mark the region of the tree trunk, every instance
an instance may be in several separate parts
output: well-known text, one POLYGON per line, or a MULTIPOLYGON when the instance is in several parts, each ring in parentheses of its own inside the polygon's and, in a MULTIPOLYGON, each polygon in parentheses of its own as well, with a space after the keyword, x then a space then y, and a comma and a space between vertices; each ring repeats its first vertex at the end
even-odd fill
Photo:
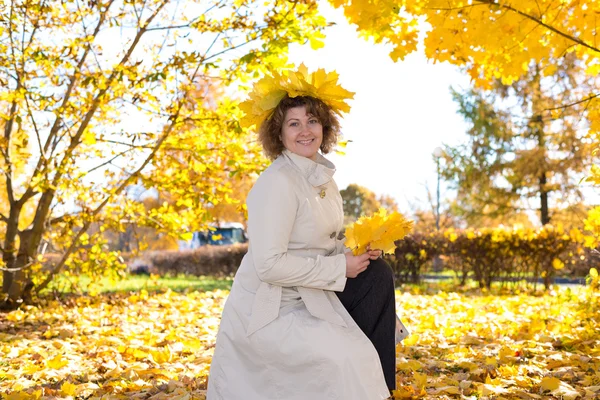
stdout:
POLYGON ((32 295, 33 284, 30 278, 30 266, 35 260, 38 246, 31 243, 32 237, 32 230, 24 231, 19 234, 20 240, 19 248, 16 257, 11 264, 11 280, 10 285, 3 286, 3 292, 8 295, 4 305, 1 307, 4 309, 13 309, 17 307, 22 303, 31 304, 33 300, 32 295))
POLYGON ((542 226, 548 224, 550 220, 548 205, 547 174, 548 164, 548 160, 544 127, 544 122, 542 114, 545 106, 542 100, 541 77, 539 67, 540 66, 536 65, 536 73, 532 85, 532 119, 532 127, 537 138, 538 142, 538 148, 542 153, 542 159, 539 160, 541 168, 539 179, 540 213, 540 219, 542 226))
POLYGON ((2 294, 7 295, 15 280, 16 268, 19 268, 17 264, 17 236, 19 235, 18 228, 18 223, 21 210, 18 203, 12 203, 10 209, 7 223, 6 224, 6 232, 5 234, 2 258, 6 268, 3 272, 3 277, 2 294))
POLYGON ((24 231, 18 232, 18 223, 21 210, 21 203, 17 202, 11 209, 11 212, 7 226, 6 242, 5 249, 13 249, 13 251, 4 251, 3 258, 5 263, 10 272, 10 276, 8 282, 3 282, 3 294, 8 295, 4 304, 0 306, 3 309, 13 309, 19 306, 23 302, 28 304, 32 302, 32 298, 31 294, 34 287, 30 277, 30 265, 35 261, 39 247, 45 228, 45 224, 49 213, 50 205, 54 197, 54 190, 50 190, 42 194, 42 195, 36 211, 32 228, 24 231), (15 251, 17 231, 20 240, 18 251, 15 251))
POLYGON ((543 150, 542 170, 539 179, 540 201, 540 219, 542 226, 548 224, 550 221, 548 206, 548 193, 546 185, 547 185, 546 156, 546 146, 543 125, 543 121, 541 115, 535 116, 536 122, 539 149, 543 150))
POLYGON ((550 221, 548 206, 548 193, 546 189, 547 179, 545 170, 541 175, 539 180, 540 186, 540 214, 541 224, 544 225, 548 224, 550 221))

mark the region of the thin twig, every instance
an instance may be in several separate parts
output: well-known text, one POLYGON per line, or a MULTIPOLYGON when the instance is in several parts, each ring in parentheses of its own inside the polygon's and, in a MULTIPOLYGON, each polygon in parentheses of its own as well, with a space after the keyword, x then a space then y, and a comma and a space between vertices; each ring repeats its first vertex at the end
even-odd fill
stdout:
POLYGON ((112 164, 113 161, 131 151, 135 150, 135 148, 129 148, 117 154, 113 157, 105 162, 96 166, 85 172, 79 178, 85 177, 88 174, 109 164, 112 164))
POLYGON ((541 111, 550 111, 559 109, 563 109, 571 107, 575 105, 583 103, 587 101, 590 101, 595 98, 600 96, 600 93, 598 93, 588 97, 572 103, 552 108, 548 108, 541 111))

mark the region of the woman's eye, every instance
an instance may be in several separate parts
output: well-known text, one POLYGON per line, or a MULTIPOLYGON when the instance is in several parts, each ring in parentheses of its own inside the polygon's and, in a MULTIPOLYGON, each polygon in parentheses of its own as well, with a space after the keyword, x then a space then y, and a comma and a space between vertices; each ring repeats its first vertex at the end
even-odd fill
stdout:
POLYGON ((289 124, 289 126, 294 127, 298 126, 298 122, 293 122, 289 124))
POLYGON ((317 123, 318 125, 319 121, 315 119, 312 119, 308 122, 312 124, 313 124, 317 123))

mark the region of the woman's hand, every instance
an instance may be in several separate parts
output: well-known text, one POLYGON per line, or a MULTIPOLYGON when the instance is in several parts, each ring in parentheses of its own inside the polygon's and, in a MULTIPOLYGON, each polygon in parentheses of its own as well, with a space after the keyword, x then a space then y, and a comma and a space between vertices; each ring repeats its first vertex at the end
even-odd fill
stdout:
POLYGON ((370 256, 370 260, 375 260, 382 256, 382 250, 376 249, 372 250, 371 248, 370 250, 370 245, 367 245, 367 252, 370 256))
POLYGON ((355 256, 350 252, 345 253, 346 261, 346 277, 351 278, 355 278, 362 272, 367 269, 370 263, 370 256, 369 252, 364 253, 358 256, 355 256))
POLYGON ((382 250, 370 250, 367 252, 370 256, 370 260, 375 260, 382 256, 382 250))

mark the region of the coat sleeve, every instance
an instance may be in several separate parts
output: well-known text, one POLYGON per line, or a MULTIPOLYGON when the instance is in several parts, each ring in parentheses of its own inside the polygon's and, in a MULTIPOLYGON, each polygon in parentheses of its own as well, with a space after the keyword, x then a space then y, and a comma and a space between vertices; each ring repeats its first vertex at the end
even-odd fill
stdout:
POLYGON ((346 281, 346 262, 344 254, 338 254, 331 256, 317 256, 316 259, 292 255, 287 252, 291 234, 296 218, 299 202, 289 178, 279 171, 274 171, 270 175, 259 178, 249 195, 247 200, 248 218, 249 245, 258 277, 263 281, 275 285, 287 287, 298 286, 335 291, 343 291, 346 281))
POLYGON ((343 239, 341 240, 336 241, 336 247, 335 254, 344 254, 348 252, 351 252, 352 250, 344 245, 344 241, 343 239))

